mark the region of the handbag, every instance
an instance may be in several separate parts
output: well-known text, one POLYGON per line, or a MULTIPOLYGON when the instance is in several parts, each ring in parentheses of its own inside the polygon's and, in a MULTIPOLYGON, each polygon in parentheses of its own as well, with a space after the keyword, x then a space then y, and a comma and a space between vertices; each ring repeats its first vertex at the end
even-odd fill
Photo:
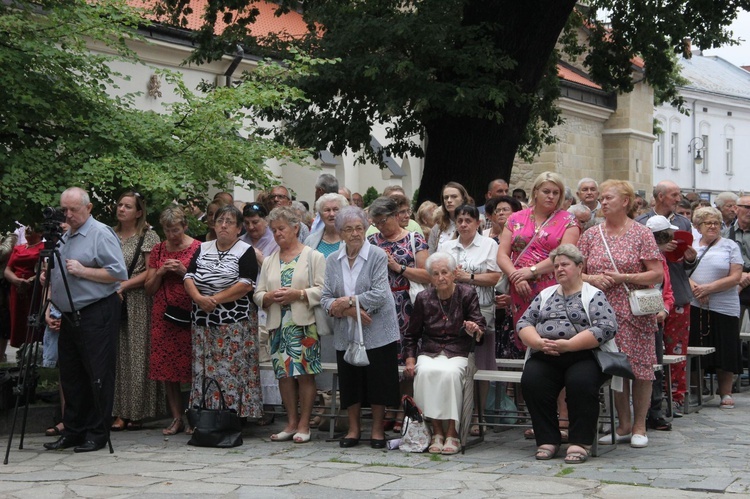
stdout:
MULTIPOLYGON (((318 336, 327 336, 333 333, 332 317, 328 315, 323 307, 320 304, 313 307, 313 310, 318 336)), ((313 250, 308 251, 308 282, 310 288, 315 287, 312 271, 312 264, 310 256, 313 250)))
POLYGON ((223 392, 217 380, 206 376, 203 380, 201 406, 194 405, 194 407, 187 410, 187 417, 189 424, 194 430, 193 434, 188 442, 189 445, 204 447, 229 448, 238 446, 243 444, 240 420, 236 410, 227 408, 223 392), (215 385, 219 395, 220 409, 207 408, 206 401, 211 385, 215 385))
POLYGON ((598 348, 592 350, 595 360, 599 365, 603 373, 633 380, 635 376, 632 370, 632 367, 625 353, 621 352, 614 352, 604 351, 598 348))
POLYGON ((429 448, 431 437, 431 433, 429 428, 424 419, 423 413, 416 404, 412 397, 404 394, 402 401, 404 416, 401 433, 401 441, 398 449, 404 452, 414 452, 421 453, 429 448))
MULTIPOLYGON (((417 295, 422 291, 426 289, 426 285, 410 280, 409 281, 409 295, 411 303, 414 304, 416 301, 417 295)), ((415 267, 416 265, 416 250, 415 237, 414 232, 410 232, 410 239, 412 251, 412 255, 415 261, 415 267)))
MULTIPOLYGON (((630 290, 625 282, 621 283, 625 288, 628 294, 628 298, 631 311, 634 316, 653 315, 665 310, 663 298, 661 290, 654 288, 650 288, 630 290)), ((603 234, 602 223, 599 226, 599 232, 610 260, 615 270, 619 273, 618 269, 611 254, 608 244, 603 234)))
MULTIPOLYGON (((162 283, 162 290, 164 294, 166 306, 165 312, 163 314, 164 320, 185 329, 189 329, 192 323, 191 310, 182 308, 175 305, 170 305, 168 297, 165 288, 162 283)), ((159 246, 159 258, 160 259, 163 246, 159 246)))
POLYGON ((369 361, 363 339, 363 335, 360 310, 359 297, 355 296, 356 311, 357 319, 357 328, 355 334, 355 338, 351 339, 345 352, 343 357, 344 361, 351 365, 360 367, 369 366, 369 361))

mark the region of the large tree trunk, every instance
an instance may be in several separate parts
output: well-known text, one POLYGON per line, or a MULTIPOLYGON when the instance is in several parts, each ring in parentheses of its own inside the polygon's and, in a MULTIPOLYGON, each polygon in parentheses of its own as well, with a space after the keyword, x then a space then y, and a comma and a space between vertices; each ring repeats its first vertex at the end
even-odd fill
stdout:
MULTIPOLYGON (((464 185, 478 204, 483 203, 488 183, 495 178, 509 179, 515 155, 530 117, 531 103, 521 104, 516 103, 500 110, 503 117, 502 124, 485 119, 462 116, 447 116, 424 123, 427 136, 424 170, 420 187, 419 202, 429 199, 439 202, 442 185, 449 181, 456 181, 464 185)), ((506 74, 504 80, 514 82, 520 92, 533 98, 537 92, 557 40, 577 0, 529 0, 525 2, 508 2, 500 0, 470 0, 465 5, 463 24, 472 25, 496 20, 502 28, 497 30, 496 45, 519 63, 506 74), (534 22, 529 22, 529 13, 534 15, 534 22)))

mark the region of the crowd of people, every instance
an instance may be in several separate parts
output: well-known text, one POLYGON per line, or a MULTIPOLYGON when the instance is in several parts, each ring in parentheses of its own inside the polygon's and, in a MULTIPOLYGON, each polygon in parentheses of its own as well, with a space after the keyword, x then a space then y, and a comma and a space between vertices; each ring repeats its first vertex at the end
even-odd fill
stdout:
MULTIPOLYGON (((597 361, 597 351, 626 353, 634 379, 618 383, 615 399, 619 424, 600 443, 618 441, 639 449, 648 446, 647 429, 667 431, 690 399, 685 364, 673 366, 672 387, 653 368, 665 354, 685 354, 688 345, 715 347, 703 361, 706 372, 717 375, 721 409, 731 409, 733 377, 741 372, 740 317, 750 300, 750 198, 722 192, 713 206, 667 180, 655 185, 650 205, 627 181, 580 179, 574 194, 559 174, 547 171, 536 178, 529 194, 499 178, 490 183, 483 203, 477 203, 460 183, 447 182, 437 203, 428 201, 413 209, 403 189, 392 185, 365 208, 362 196, 339 185, 334 176, 322 173, 317 181, 313 213, 280 185, 246 203, 237 201, 221 191, 203 208, 199 199, 184 208, 173 204, 160 211, 159 228, 148 225, 147 197, 133 190, 123 192, 113 210, 118 222, 111 228, 92 218, 90 194, 75 186, 61 194, 60 205, 65 217, 62 251, 64 267, 52 269, 45 330, 31 339, 44 342, 45 366, 60 365, 62 420, 46 432, 60 438, 44 447, 88 452, 103 448, 110 431, 139 430, 146 421, 172 416, 164 436, 193 431, 185 420, 180 384, 190 384, 188 406, 202 403, 207 379, 215 380, 221 391, 209 397, 215 403, 220 396, 242 418, 263 423, 264 406, 283 404, 288 422, 270 441, 310 442, 323 362, 337 362, 341 407, 348 412, 348 428, 339 446, 358 446, 363 435, 362 409, 371 409, 370 446, 386 448, 389 431, 401 429, 400 399, 411 395, 432 424, 431 453, 452 454, 461 451, 460 425, 479 435, 490 383, 478 382, 473 420, 461 420, 461 404, 469 367, 495 371, 498 358, 526 359, 517 401, 527 407, 532 425, 523 435, 537 442, 536 460, 552 459, 567 441, 566 463, 586 462, 595 434, 600 387, 608 378, 597 361), (632 309, 633 292, 653 288, 661 294, 663 307, 645 314, 632 309), (362 343, 368 364, 351 361, 348 349, 362 343), (190 216, 205 222, 205 233, 189 234, 190 216), (676 409, 665 415, 662 402, 665 389, 672 394, 676 409), (273 375, 262 377, 262 361, 271 361, 273 375), (63 277, 69 282, 72 301, 67 298, 63 277)), ((0 356, 8 342, 16 348, 26 340, 30 291, 39 267, 42 233, 31 223, 21 232, 3 239, 0 249, 5 287, 0 295, 0 356)))

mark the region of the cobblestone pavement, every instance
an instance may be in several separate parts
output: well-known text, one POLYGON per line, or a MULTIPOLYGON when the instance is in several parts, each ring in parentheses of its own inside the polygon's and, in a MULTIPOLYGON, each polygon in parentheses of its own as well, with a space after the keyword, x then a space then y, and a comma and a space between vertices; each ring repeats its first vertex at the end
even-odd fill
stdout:
MULTIPOLYGON (((27 432, 24 449, 19 451, 16 435, 8 466, 0 466, 0 497, 26 498, 119 497, 196 497, 311 498, 394 497, 400 498, 477 497, 528 497, 549 496, 574 497, 718 497, 723 494, 750 497, 750 431, 750 391, 735 396, 736 409, 719 410, 716 396, 701 412, 675 420, 673 432, 649 432, 649 448, 635 449, 625 445, 581 465, 567 465, 559 458, 545 462, 533 460, 534 441, 524 440, 519 429, 488 433, 486 441, 467 450, 465 455, 435 457, 372 449, 365 442, 357 448, 340 449, 337 442, 326 442, 327 433, 314 431, 312 443, 302 444, 270 442, 269 435, 283 427, 278 417, 274 426, 247 426, 244 446, 228 450, 197 448, 186 445, 189 436, 182 434, 165 439, 160 431, 169 421, 153 422, 145 430, 113 433, 114 455, 105 450, 84 454, 43 451, 42 443, 53 440, 36 432, 27 432)), ((7 441, 7 434, 0 439, 4 451, 7 441)))

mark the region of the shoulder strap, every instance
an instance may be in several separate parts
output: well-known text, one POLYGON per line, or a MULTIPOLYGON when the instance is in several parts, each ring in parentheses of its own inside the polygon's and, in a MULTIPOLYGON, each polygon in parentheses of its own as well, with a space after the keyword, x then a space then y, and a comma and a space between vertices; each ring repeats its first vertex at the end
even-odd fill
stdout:
POLYGON ((687 274, 688 278, 689 277, 693 274, 701 260, 706 254, 710 249, 720 238, 716 238, 715 240, 710 243, 706 249, 701 255, 701 256, 697 258, 692 268, 687 274))
POLYGON ((140 238, 135 252, 134 257, 128 269, 128 278, 131 277, 142 250, 142 247, 147 231, 144 231, 143 235, 140 238))
POLYGON ((549 221, 558 211, 553 211, 555 212, 551 213, 539 228, 539 230, 535 231, 534 234, 522 251, 519 254, 513 264, 514 267, 523 255, 530 247, 531 245, 537 237, 539 233, 546 225, 549 221))
MULTIPOLYGON (((609 246, 604 235, 602 227, 604 225, 603 223, 598 225, 599 230, 601 238, 604 244, 606 251, 611 262, 616 272, 620 273, 620 272, 611 254, 609 246)), ((625 288, 627 293, 631 293, 629 289, 625 282, 622 282, 622 284, 625 288)))

